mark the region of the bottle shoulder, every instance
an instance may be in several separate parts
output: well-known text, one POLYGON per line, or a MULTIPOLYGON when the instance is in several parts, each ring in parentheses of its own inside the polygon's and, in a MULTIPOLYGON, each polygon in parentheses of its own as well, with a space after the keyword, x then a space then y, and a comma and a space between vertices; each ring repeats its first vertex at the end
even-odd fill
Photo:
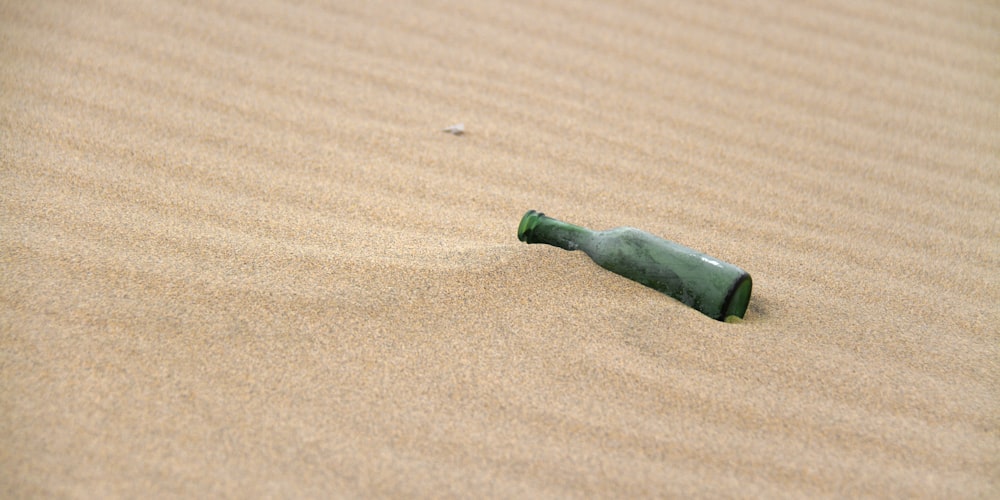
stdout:
POLYGON ((606 230, 597 232, 595 236, 604 240, 628 242, 629 241, 654 240, 661 240, 663 239, 645 231, 629 226, 621 226, 606 230))
POLYGON ((648 233, 627 225, 610 229, 594 232, 591 237, 582 246, 588 253, 609 255, 612 254, 618 254, 624 251, 628 252, 637 247, 649 246, 647 245, 658 238, 648 233))
POLYGON ((600 232, 595 237, 594 246, 598 251, 611 252, 639 253, 654 258, 663 255, 669 255, 671 259, 680 257, 697 258, 703 254, 685 246, 633 227, 623 226, 600 232))

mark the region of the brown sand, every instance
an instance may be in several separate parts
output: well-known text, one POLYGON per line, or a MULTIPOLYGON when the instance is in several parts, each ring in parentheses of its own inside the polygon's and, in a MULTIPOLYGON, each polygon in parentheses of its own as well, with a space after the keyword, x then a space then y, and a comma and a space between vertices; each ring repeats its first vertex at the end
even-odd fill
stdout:
POLYGON ((619 2, 533 1, 312 2, 244 1, 0 1, 0 496, 252 496, 469 497, 797 496, 987 497, 1000 495, 1000 9, 992 1, 619 2), (720 324, 656 292, 602 270, 581 254, 516 241, 517 222, 529 208, 597 229, 634 225, 749 269, 755 292, 744 324, 720 324), (461 121, 468 132, 459 138, 440 130, 461 121))

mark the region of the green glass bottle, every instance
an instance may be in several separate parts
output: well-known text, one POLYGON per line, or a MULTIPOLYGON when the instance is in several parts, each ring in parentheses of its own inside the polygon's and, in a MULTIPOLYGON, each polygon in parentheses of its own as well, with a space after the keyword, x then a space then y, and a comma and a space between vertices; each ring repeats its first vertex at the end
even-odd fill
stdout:
POLYGON ((732 322, 743 318, 749 303, 752 285, 751 276, 742 269, 686 247, 631 227, 621 227, 603 231, 595 231, 551 218, 531 209, 522 218, 518 231, 519 240, 529 243, 544 243, 568 250, 582 250, 601 267, 664 293, 716 320, 732 322))

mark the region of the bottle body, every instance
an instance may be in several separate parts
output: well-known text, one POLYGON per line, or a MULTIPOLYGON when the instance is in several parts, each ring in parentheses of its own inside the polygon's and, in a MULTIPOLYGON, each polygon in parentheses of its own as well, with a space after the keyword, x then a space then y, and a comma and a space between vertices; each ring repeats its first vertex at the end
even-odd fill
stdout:
POLYGON ((544 243, 570 250, 582 250, 601 267, 664 293, 714 319, 724 321, 733 317, 742 318, 746 312, 752 287, 752 280, 746 271, 697 251, 634 228, 623 227, 602 231, 594 231, 553 219, 535 211, 529 211, 524 217, 519 228, 519 239, 528 243, 544 243))

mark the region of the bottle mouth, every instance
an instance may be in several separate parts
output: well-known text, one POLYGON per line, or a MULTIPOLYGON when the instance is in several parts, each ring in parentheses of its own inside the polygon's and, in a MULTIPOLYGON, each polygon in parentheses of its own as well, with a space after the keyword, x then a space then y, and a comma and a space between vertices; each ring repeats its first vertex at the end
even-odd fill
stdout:
POLYGON ((523 216, 518 229, 518 239, 523 242, 530 243, 535 243, 532 232, 538 223, 539 219, 545 215, 535 210, 529 210, 523 216))

